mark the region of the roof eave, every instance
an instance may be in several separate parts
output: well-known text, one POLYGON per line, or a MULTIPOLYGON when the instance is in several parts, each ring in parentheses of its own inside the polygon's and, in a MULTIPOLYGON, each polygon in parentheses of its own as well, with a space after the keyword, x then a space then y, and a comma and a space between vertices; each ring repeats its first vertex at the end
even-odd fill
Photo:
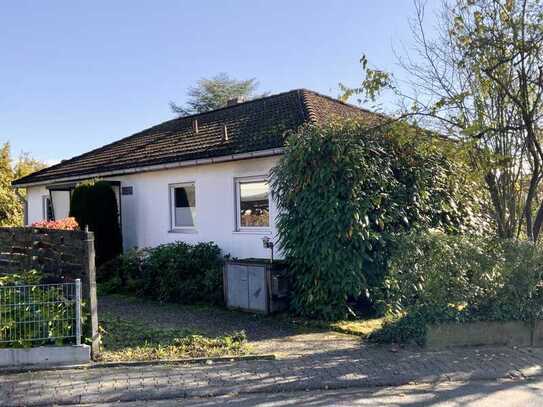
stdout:
POLYGON ((284 148, 272 148, 274 149, 259 150, 251 152, 228 155, 209 158, 198 159, 161 164, 135 167, 131 168, 93 173, 64 177, 60 177, 32 182, 25 182, 19 183, 16 181, 12 182, 12 188, 24 188, 47 185, 54 183, 73 181, 79 181, 107 176, 117 176, 128 175, 146 172, 158 171, 186 167, 201 165, 212 164, 256 158, 274 156, 283 154, 284 148))

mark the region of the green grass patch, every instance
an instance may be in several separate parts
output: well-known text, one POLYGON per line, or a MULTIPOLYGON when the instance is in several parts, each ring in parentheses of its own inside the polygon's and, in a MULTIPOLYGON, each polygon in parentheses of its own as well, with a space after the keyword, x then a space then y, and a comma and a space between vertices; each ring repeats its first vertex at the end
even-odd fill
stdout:
POLYGON ((384 322, 384 318, 372 318, 374 319, 354 320, 326 321, 305 319, 293 319, 292 322, 296 325, 311 329, 312 328, 325 329, 342 333, 359 336, 364 338, 368 337, 382 328, 384 322))
POLYGON ((248 353, 246 336, 243 331, 216 337, 208 337, 194 331, 179 329, 156 329, 138 321, 126 320, 104 313, 101 317, 102 350, 100 356, 101 361, 135 361, 201 357, 238 356, 248 353))
POLYGON ((333 322, 328 325, 331 330, 363 337, 367 337, 381 328, 383 324, 385 318, 373 318, 375 319, 359 320, 350 320, 333 322))

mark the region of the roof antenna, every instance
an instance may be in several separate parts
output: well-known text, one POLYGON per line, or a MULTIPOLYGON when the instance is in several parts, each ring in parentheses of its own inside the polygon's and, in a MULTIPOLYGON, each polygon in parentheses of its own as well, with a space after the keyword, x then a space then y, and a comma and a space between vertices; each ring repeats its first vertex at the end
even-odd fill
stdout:
POLYGON ((229 140, 228 131, 226 124, 224 124, 223 127, 223 141, 225 141, 229 140))
POLYGON ((198 134, 198 120, 196 119, 195 118, 192 122, 193 131, 197 134, 198 134))

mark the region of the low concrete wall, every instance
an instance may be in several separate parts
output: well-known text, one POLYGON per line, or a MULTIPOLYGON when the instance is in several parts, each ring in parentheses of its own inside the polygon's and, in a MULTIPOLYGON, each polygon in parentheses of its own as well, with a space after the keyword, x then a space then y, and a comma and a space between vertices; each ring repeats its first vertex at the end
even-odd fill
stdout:
POLYGON ((77 346, 61 346, 57 347, 53 346, 47 347, 23 348, 18 348, 0 349, 0 367, 40 366, 47 366, 70 365, 88 363, 90 360, 90 347, 87 345, 81 345, 77 346))
POLYGON ((436 325, 429 325, 427 328, 426 347, 432 349, 448 347, 461 346, 496 345, 511 346, 543 346, 543 321, 530 322, 516 321, 476 321, 478 322, 460 323, 447 323, 436 325))

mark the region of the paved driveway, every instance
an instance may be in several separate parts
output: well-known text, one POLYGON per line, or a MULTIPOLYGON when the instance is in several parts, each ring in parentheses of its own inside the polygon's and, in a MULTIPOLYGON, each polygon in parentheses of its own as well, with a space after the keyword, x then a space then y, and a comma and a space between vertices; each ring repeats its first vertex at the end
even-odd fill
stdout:
POLYGON ((397 387, 329 390, 321 390, 309 392, 274 393, 263 393, 234 395, 211 398, 203 398, 142 401, 123 403, 109 403, 97 405, 99 407, 114 406, 131 407, 144 407, 148 406, 167 407, 180 405, 194 407, 204 407, 224 405, 235 407, 247 407, 258 406, 265 407, 290 406, 411 406, 458 407, 462 406, 479 407, 540 407, 543 403, 543 379, 520 381, 516 380, 498 381, 482 381, 466 383, 442 383, 435 385, 409 385, 397 387))
POLYGON ((275 393, 314 390, 325 390, 440 382, 484 380, 500 378, 519 380, 542 375, 543 349, 513 349, 509 348, 459 349, 435 352, 404 350, 391 352, 385 347, 361 346, 355 349, 329 351, 322 349, 309 355, 273 361, 250 361, 209 365, 159 365, 132 367, 103 368, 10 374, 0 374, 0 406, 84 403, 102 403, 120 401, 152 400, 216 396, 231 394, 275 393))
POLYGON ((238 394, 243 395, 271 394, 302 391, 328 391, 336 389, 371 388, 378 386, 396 386, 417 383, 443 383, 503 379, 518 381, 543 375, 543 349, 491 348, 468 348, 428 352, 417 348, 394 350, 389 347, 368 345, 356 337, 325 331, 301 332, 290 324, 281 321, 233 313, 218 309, 187 308, 181 313, 179 307, 112 298, 101 299, 101 308, 125 318, 134 318, 157 327, 182 327, 200 330, 209 335, 221 334, 236 329, 244 329, 256 351, 264 353, 279 353, 280 359, 273 361, 250 361, 195 365, 163 364, 140 366, 59 370, 10 374, 0 372, 0 406, 87 403, 91 404, 124 401, 161 400, 238 394))

